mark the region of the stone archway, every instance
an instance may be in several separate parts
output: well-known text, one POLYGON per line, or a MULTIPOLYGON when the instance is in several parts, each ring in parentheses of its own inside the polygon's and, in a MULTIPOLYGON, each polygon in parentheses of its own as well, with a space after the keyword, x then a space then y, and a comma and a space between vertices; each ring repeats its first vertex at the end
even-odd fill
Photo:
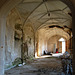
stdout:
POLYGON ((61 51, 61 53, 65 53, 66 49, 66 45, 65 41, 67 41, 63 38, 61 38, 57 41, 59 41, 59 47, 61 51))
MULTIPOLYGON (((1 72, 0 75, 4 75, 4 63, 6 62, 4 60, 5 60, 5 56, 4 55, 5 55, 5 28, 6 28, 6 18, 11 9, 16 5, 22 1, 22 0, 10 0, 10 1, 7 0, 6 3, 0 8, 0 71, 1 72)), ((72 14, 73 14, 73 36, 75 36, 75 33, 74 33, 74 16, 75 16, 74 11, 73 12, 72 14)), ((67 2, 68 0, 60 0, 68 5, 70 4, 67 2)), ((71 6, 69 6, 71 9, 74 10, 72 9, 73 8, 73 6, 72 7, 71 6)), ((73 41, 75 41, 75 39, 73 38, 73 41)), ((74 46, 74 42, 73 42, 73 46, 74 46)), ((75 49, 75 46, 74 49, 75 49)), ((74 52, 73 52, 74 53, 74 52)), ((74 55, 75 55, 75 54, 74 55)))

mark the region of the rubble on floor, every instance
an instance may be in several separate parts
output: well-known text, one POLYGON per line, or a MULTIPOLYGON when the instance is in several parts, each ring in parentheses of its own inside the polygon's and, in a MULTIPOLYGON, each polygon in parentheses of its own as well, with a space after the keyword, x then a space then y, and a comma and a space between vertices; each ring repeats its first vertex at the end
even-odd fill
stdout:
POLYGON ((18 66, 20 64, 22 64, 21 58, 17 58, 13 61, 15 62, 12 62, 12 64, 18 66))
POLYGON ((30 63, 20 67, 16 67, 5 72, 6 75, 62 75, 62 68, 63 70, 61 60, 58 58, 40 58, 38 59, 34 59, 33 62, 30 63))

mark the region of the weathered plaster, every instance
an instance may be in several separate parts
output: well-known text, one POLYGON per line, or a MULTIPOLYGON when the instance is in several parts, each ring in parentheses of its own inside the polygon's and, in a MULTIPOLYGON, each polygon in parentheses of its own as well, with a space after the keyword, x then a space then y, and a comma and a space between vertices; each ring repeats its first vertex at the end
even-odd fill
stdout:
POLYGON ((34 56, 34 31, 30 23, 28 23, 28 24, 24 26, 24 39, 23 37, 24 41, 23 40, 24 43, 27 42, 28 50, 28 56, 34 56))
MULTIPOLYGON (((7 19, 6 32, 6 39, 5 37, 6 41, 5 48, 6 46, 5 51, 5 68, 10 65, 12 65, 12 63, 17 57, 21 57, 21 40, 17 42, 15 39, 15 31, 16 31, 15 27, 16 23, 21 24, 21 20, 18 19, 20 19, 18 15, 14 9, 12 10, 11 11, 8 16, 7 19), (13 19, 13 17, 14 17, 14 18, 13 19)), ((18 33, 19 33, 19 32, 18 31, 18 33)), ((21 35, 21 34, 20 33, 20 35, 21 35)))

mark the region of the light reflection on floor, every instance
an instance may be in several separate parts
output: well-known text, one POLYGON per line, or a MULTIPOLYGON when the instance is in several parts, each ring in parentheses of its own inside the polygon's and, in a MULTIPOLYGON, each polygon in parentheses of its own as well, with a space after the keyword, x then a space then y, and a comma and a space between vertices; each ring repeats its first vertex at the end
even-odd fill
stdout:
POLYGON ((37 56, 34 58, 41 58, 52 57, 59 57, 63 55, 63 53, 52 53, 52 55, 47 55, 37 56))

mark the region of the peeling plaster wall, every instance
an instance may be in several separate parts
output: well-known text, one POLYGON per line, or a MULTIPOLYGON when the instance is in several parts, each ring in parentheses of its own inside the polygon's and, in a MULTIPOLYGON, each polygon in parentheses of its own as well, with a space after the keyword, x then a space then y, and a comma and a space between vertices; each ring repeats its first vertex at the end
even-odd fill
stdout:
POLYGON ((58 41, 61 37, 62 36, 54 35, 56 36, 51 36, 53 37, 49 38, 48 42, 48 46, 47 47, 49 52, 56 52, 56 48, 58 48, 57 44, 58 46, 58 41))
POLYGON ((22 39, 22 34, 21 25, 22 27, 21 21, 22 20, 18 19, 15 25, 15 33, 14 37, 15 43, 14 41, 15 54, 15 58, 20 57, 21 59, 21 51, 22 39), (18 27, 17 28, 17 26, 18 26, 18 27))
MULTIPOLYGON (((24 27, 24 39, 23 37, 24 41, 22 42, 27 43, 28 51, 28 56, 34 56, 34 31, 30 23, 27 23, 24 27)), ((26 51, 25 50, 25 52, 26 52, 26 51)))
POLYGON ((72 53, 72 38, 68 39, 70 40, 67 40, 66 44, 67 42, 66 46, 68 46, 66 48, 69 53, 72 53))
POLYGON ((66 52, 67 51, 70 53, 71 48, 70 45, 71 47, 70 43, 70 39, 66 39, 64 37, 57 35, 50 37, 47 43, 48 43, 47 46, 48 51, 50 52, 54 52, 55 53, 56 52, 56 48, 58 48, 59 50, 59 52, 61 52, 60 47, 59 49, 60 44, 59 46, 59 40, 61 37, 65 39, 66 47, 65 45, 66 52))
POLYGON ((15 30, 15 25, 18 21, 19 24, 18 19, 20 19, 18 15, 15 11, 15 9, 14 9, 12 10, 11 11, 7 17, 6 31, 5 42, 5 68, 9 66, 10 65, 12 65, 12 63, 16 58, 21 56, 20 42, 19 40, 18 42, 14 40, 15 30))
POLYGON ((38 32, 38 56, 44 55, 43 54, 44 50, 47 50, 47 40, 44 33, 40 30, 38 32))

